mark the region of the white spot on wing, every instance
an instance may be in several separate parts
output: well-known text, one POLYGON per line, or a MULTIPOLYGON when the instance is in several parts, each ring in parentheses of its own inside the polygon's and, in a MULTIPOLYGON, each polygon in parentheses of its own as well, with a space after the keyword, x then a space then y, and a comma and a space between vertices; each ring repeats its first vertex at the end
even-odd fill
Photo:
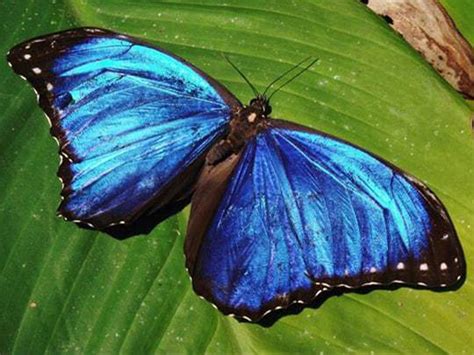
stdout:
MULTIPOLYGON (((366 282, 368 283, 364 283, 363 286, 379 285, 381 284, 378 282, 366 282)), ((349 286, 346 288, 353 289, 357 287, 349 287, 349 286)), ((343 284, 342 286, 344 286, 343 284)))
POLYGON ((39 68, 37 67, 33 67, 35 68, 32 68, 33 73, 37 74, 41 74, 42 72, 43 71, 39 68))
MULTIPOLYGON (((52 126, 52 122, 49 116, 45 114, 44 116, 45 116, 48 123, 51 128, 52 126)), ((56 137, 53 136, 53 137, 57 142, 59 146, 59 142, 56 137)))
POLYGON ((87 32, 94 33, 102 33, 102 30, 94 28, 87 28, 85 29, 87 32))
POLYGON ((406 267, 405 266, 403 262, 399 262, 397 265, 397 270, 402 270, 406 267))
POLYGON ((23 55, 24 59, 28 60, 31 59, 31 55, 29 54, 25 54, 23 55))
POLYGON ((448 269, 448 267, 446 263, 444 262, 443 261, 440 265, 440 270, 444 270, 448 269))
POLYGON ((371 267, 369 271, 371 273, 376 273, 377 271, 377 269, 375 267, 371 267))
POLYGON ((426 263, 422 263, 419 268, 421 271, 427 271, 428 269, 428 265, 426 263))
POLYGON ((39 103, 40 99, 40 98, 39 94, 35 88, 33 88, 33 90, 36 96, 37 103, 39 103))
POLYGON ((429 196, 434 200, 436 200, 436 196, 429 190, 426 189, 425 191, 428 196, 429 196))

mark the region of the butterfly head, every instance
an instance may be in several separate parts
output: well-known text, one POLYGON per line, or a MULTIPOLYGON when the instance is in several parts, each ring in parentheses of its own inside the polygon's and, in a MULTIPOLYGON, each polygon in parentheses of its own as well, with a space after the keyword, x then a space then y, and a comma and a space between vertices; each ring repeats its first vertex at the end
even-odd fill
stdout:
POLYGON ((262 116, 266 117, 270 115, 272 111, 272 108, 270 104, 269 100, 267 96, 263 94, 258 94, 257 96, 250 101, 249 106, 258 116, 262 116))

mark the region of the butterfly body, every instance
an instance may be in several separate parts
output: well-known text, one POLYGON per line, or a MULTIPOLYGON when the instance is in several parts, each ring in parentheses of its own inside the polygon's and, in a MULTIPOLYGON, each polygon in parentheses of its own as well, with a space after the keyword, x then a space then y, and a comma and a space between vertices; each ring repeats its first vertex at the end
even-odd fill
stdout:
POLYGON ((269 114, 272 110, 266 97, 257 97, 250 102, 248 106, 244 106, 234 112, 229 123, 229 131, 227 135, 215 145, 210 150, 206 158, 206 162, 211 165, 215 165, 224 160, 231 154, 238 154, 248 141, 269 126, 270 122, 269 114))
POLYGON ((224 313, 251 320, 258 320, 271 311, 297 303, 309 303, 321 293, 332 289, 394 284, 439 289, 460 284, 465 277, 466 267, 461 246, 452 222, 443 204, 425 184, 372 153, 328 134, 270 116, 272 108, 266 95, 257 95, 246 107, 222 85, 183 59, 132 37, 96 28, 79 28, 37 38, 18 45, 9 52, 8 60, 14 71, 30 82, 38 94, 39 104, 51 122, 51 133, 58 140, 61 163, 58 174, 63 184, 59 214, 67 220, 104 231, 123 226, 133 228, 150 216, 156 222, 172 215, 191 202, 191 209, 185 242, 186 265, 196 292, 214 304, 224 313))

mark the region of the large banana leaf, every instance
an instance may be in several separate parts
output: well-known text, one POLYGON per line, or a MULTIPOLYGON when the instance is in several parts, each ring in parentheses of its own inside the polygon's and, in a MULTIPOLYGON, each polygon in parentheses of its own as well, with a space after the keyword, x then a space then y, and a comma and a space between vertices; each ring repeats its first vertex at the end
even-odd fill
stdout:
MULTIPOLYGON (((58 161, 56 144, 49 136, 47 123, 37 107, 33 91, 0 61, 0 353, 84 352, 89 353, 144 353, 165 351, 182 352, 332 352, 471 352, 474 345, 472 337, 474 288, 469 278, 459 290, 443 293, 418 290, 374 291, 367 294, 346 294, 330 298, 320 306, 282 317, 270 326, 244 323, 223 316, 194 294, 184 268, 183 241, 187 217, 185 212, 167 220, 147 236, 118 241, 100 233, 80 229, 54 217, 59 198, 60 183, 55 177, 58 161)), ((242 0, 165 1, 81 0, 21 1, 5 0, 0 3, 0 52, 4 53, 17 42, 41 34, 80 25, 100 26, 142 37, 186 58, 222 82, 244 101, 250 99, 250 90, 219 54, 226 53, 261 88, 291 65, 308 56, 321 58, 317 65, 274 97, 274 115, 315 127, 352 142, 380 155, 426 182, 447 206, 463 244, 470 272, 474 261, 474 188, 473 184, 474 146, 468 105, 410 47, 381 20, 356 0, 268 1, 242 0)), ((446 1, 458 11, 464 1, 446 1)))

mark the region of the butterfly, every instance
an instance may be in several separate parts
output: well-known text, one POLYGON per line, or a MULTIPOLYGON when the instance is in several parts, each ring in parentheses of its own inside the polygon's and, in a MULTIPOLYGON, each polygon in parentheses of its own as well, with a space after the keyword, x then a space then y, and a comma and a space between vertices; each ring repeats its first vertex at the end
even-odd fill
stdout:
POLYGON ((100 230, 134 223, 145 216, 174 214, 191 201, 191 210, 184 247, 187 267, 195 291, 225 313, 256 322, 271 311, 297 303, 308 304, 325 291, 340 288, 350 289, 371 285, 398 284, 428 288, 445 288, 461 282, 465 276, 465 263, 461 246, 445 207, 423 183, 379 157, 340 139, 316 130, 272 117, 269 97, 254 90, 255 96, 246 106, 222 85, 186 61, 164 50, 125 35, 97 28, 78 28, 37 38, 18 45, 8 53, 8 62, 15 72, 31 83, 38 95, 38 102, 51 122, 51 132, 58 142, 61 161, 58 174, 63 184, 58 212, 65 219, 100 230))

